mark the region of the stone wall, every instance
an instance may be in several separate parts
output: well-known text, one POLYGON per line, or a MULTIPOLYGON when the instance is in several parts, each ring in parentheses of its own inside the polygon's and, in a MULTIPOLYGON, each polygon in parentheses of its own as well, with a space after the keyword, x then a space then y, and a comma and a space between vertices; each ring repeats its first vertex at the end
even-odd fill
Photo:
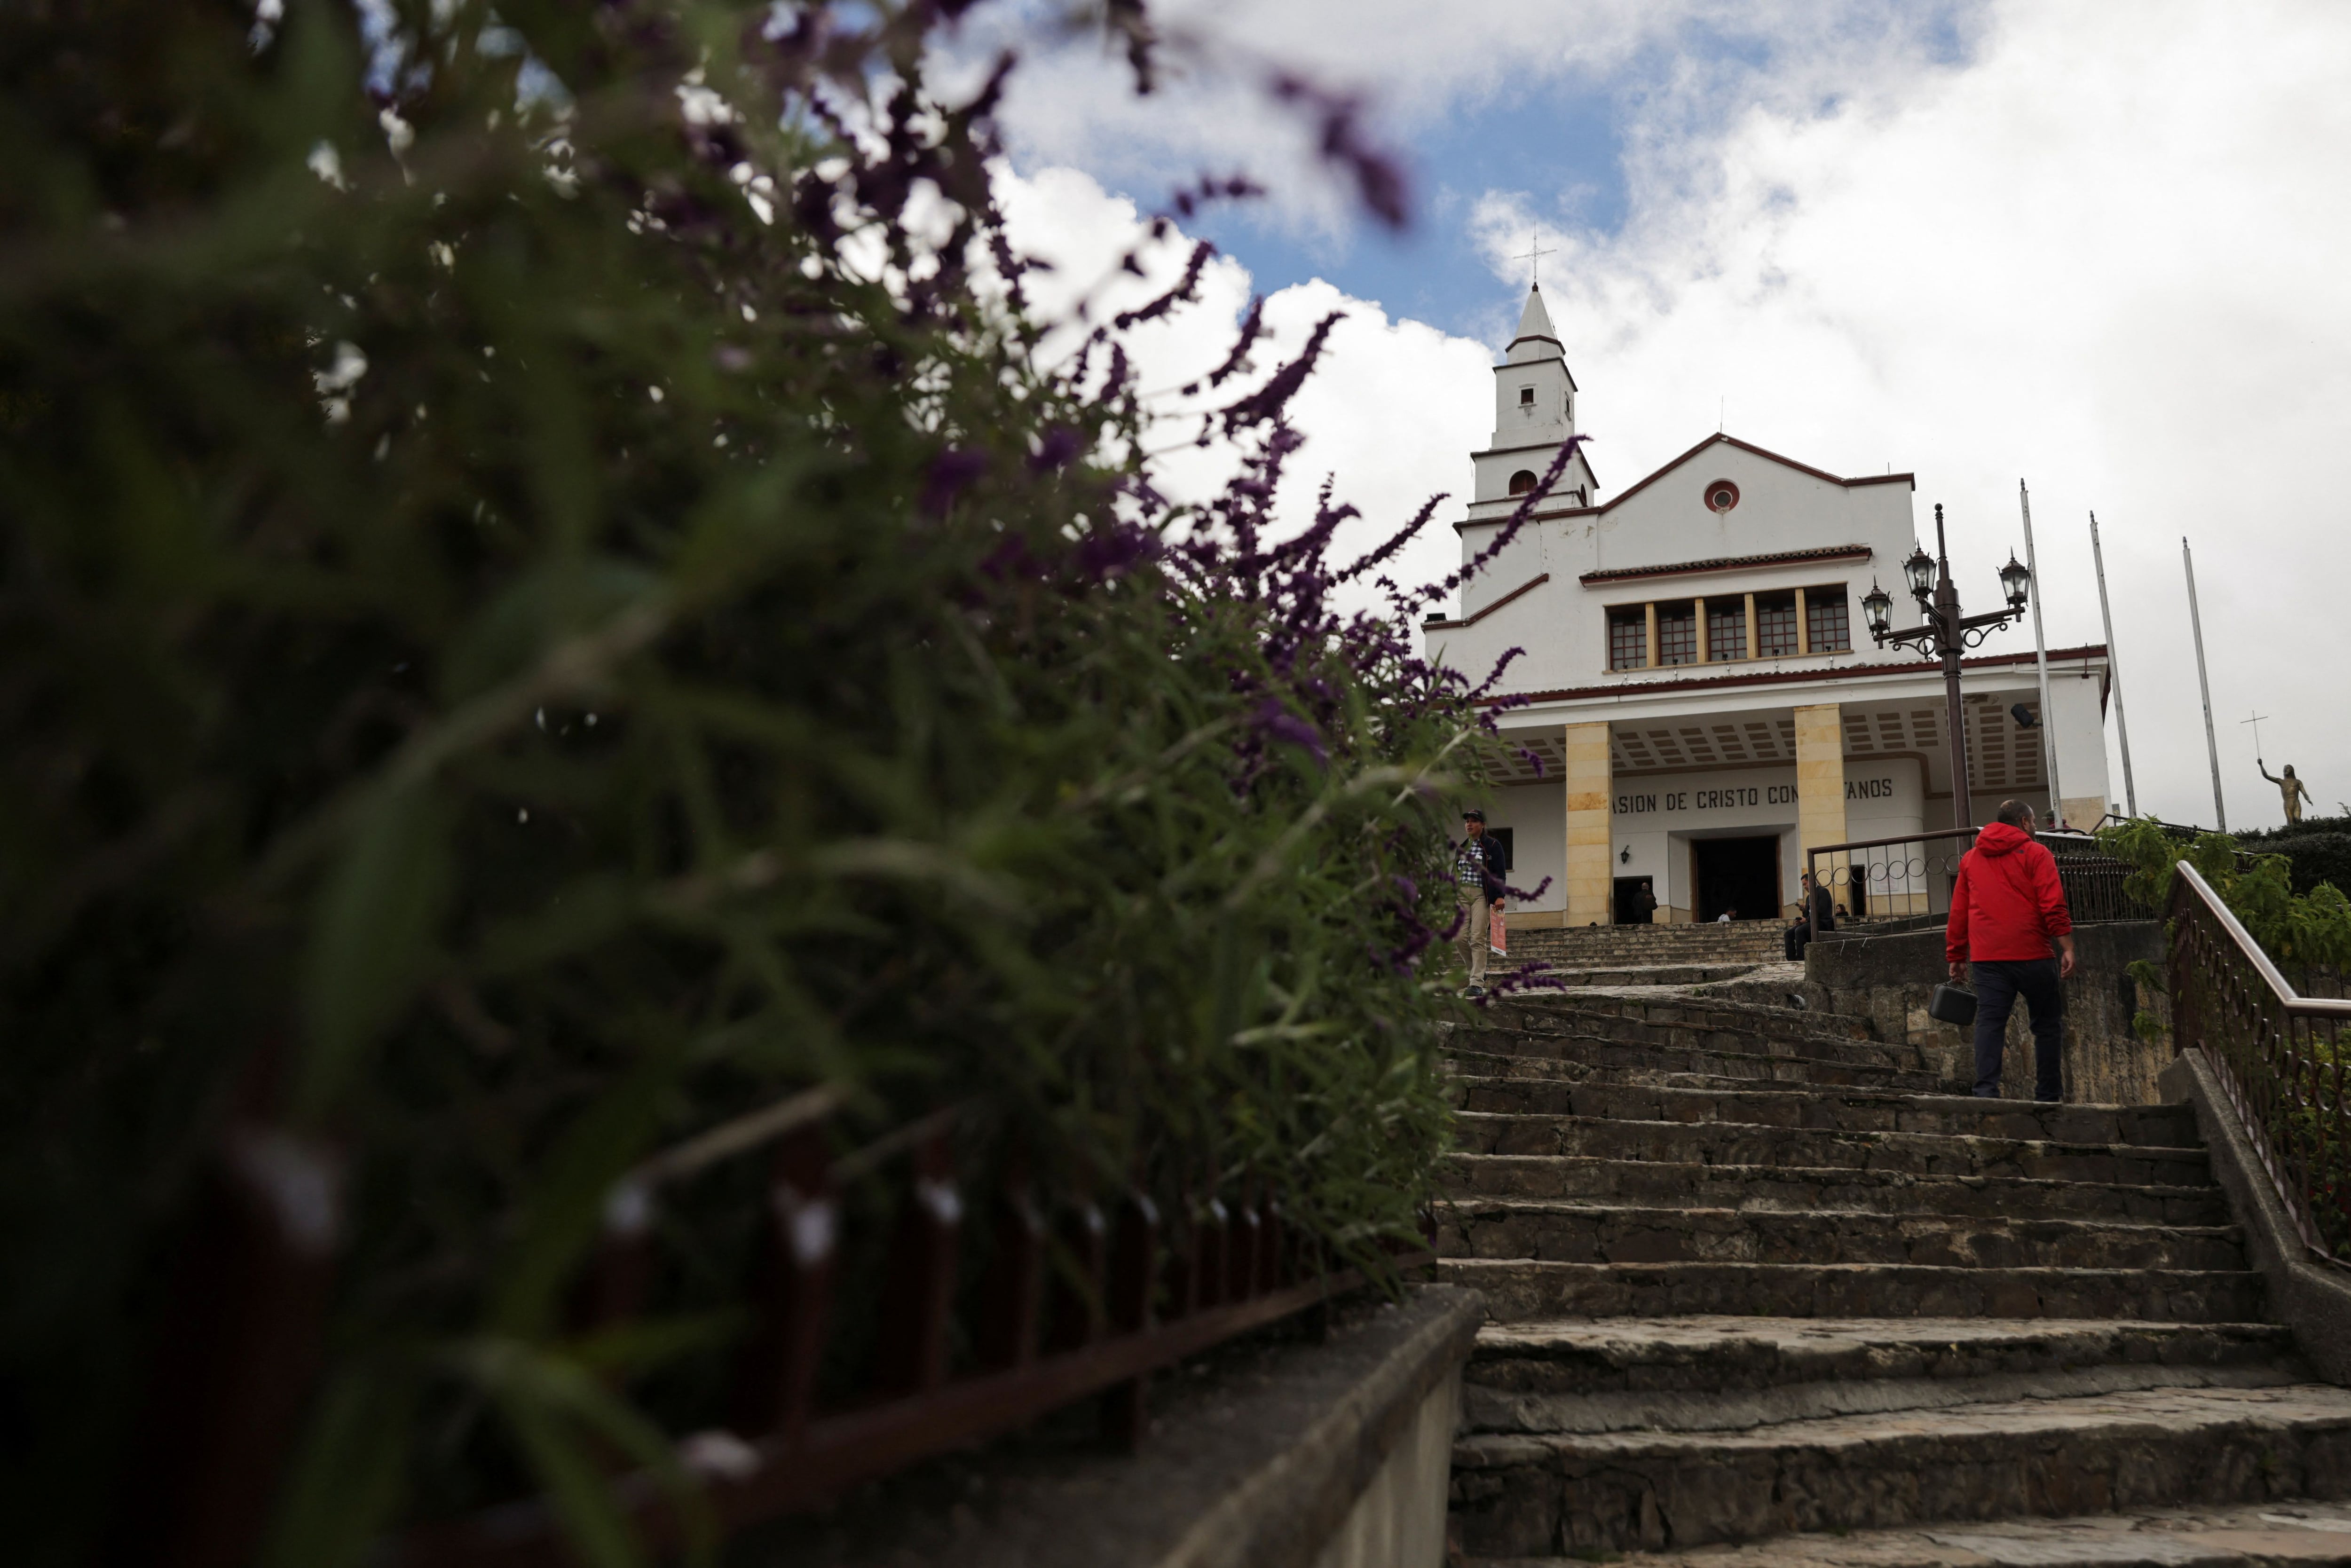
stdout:
MULTIPOLYGON (((2129 1028, 2133 1016, 2144 1007, 2168 1023, 2167 1000, 2132 981, 2126 967, 2135 958, 2162 964, 2161 925, 2147 920, 2076 927, 2077 969, 2064 986, 2066 1099, 2073 1102, 2138 1104, 2158 1102, 2157 1077, 2171 1058, 2171 1046, 2141 1041, 2129 1028)), ((1941 926, 1885 935, 1832 935, 1807 947, 1804 996, 1808 1007, 1868 1018, 1879 1039, 1906 1041, 1939 1051, 1945 1076, 1956 1082, 1972 1080, 1972 1032, 1936 1022, 1926 1012, 1932 989, 1947 977, 1941 926)), ((2020 1001, 2010 1020, 2002 1084, 2005 1098, 2031 1098, 2034 1069, 2025 1009, 2020 1001)))

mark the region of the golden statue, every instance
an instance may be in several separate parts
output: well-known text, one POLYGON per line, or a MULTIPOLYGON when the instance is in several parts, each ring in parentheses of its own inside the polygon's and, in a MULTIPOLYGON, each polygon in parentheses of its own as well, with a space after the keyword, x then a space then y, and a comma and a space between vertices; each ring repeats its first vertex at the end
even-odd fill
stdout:
POLYGON ((2294 767, 2289 764, 2283 766, 2283 777, 2270 776, 2262 760, 2257 757, 2257 765, 2265 779, 2281 787, 2285 818, 2287 824, 2298 824, 2302 819, 2303 803, 2311 799, 2305 787, 2296 776, 2294 767))

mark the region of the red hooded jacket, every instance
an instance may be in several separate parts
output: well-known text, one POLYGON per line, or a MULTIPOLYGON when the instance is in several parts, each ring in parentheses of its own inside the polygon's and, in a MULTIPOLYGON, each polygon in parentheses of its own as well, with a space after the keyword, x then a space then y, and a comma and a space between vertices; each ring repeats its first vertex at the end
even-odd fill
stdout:
POLYGON ((1997 821, 1980 831, 1974 848, 1962 858, 1953 892, 1947 932, 1947 959, 1950 962, 2045 959, 2051 956, 2053 938, 2072 932, 2072 921, 2053 854, 2022 830, 1997 821))

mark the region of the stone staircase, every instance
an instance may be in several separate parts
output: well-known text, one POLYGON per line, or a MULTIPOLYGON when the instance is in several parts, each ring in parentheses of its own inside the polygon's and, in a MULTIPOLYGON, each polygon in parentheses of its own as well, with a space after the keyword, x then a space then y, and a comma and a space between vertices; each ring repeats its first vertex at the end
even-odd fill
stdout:
POLYGON ((1500 1000, 1448 1040, 1464 1133, 1437 1237, 1444 1278, 1484 1291, 1491 1317, 1466 1374, 1464 1423, 1454 1450, 1453 1533, 1465 1560, 1492 1568, 1645 1552, 1645 1562, 1749 1568, 1791 1564, 2350 1563, 2351 1392, 2312 1381, 2284 1329, 2263 1322, 2263 1296, 2186 1107, 1982 1102, 1954 1092, 1968 1064, 1869 1038, 1865 1021, 1679 992, 1618 990, 1500 1000))
POLYGON ((1784 923, 1769 920, 1706 924, 1510 928, 1510 961, 1513 966, 1540 961, 1563 970, 1616 970, 1663 966, 1740 966, 1777 960, 1782 956, 1784 923))

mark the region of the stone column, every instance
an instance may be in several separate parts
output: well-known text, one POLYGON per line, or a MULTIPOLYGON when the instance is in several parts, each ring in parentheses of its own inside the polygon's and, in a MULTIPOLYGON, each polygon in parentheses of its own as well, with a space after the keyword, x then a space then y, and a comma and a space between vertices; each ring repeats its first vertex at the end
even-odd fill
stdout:
MULTIPOLYGON (((1799 819, 1796 873, 1807 869, 1805 852, 1813 846, 1845 841, 1848 838, 1844 794, 1845 786, 1840 705, 1833 703, 1798 706, 1793 709, 1799 819)), ((1850 912, 1851 898, 1836 894, 1850 912)), ((1826 861, 1822 867, 1824 877, 1832 873, 1826 861)))
POLYGON ((1566 725, 1564 733, 1565 862, 1565 926, 1613 924, 1613 833, 1611 815, 1613 779, 1609 724, 1604 722, 1566 725))

